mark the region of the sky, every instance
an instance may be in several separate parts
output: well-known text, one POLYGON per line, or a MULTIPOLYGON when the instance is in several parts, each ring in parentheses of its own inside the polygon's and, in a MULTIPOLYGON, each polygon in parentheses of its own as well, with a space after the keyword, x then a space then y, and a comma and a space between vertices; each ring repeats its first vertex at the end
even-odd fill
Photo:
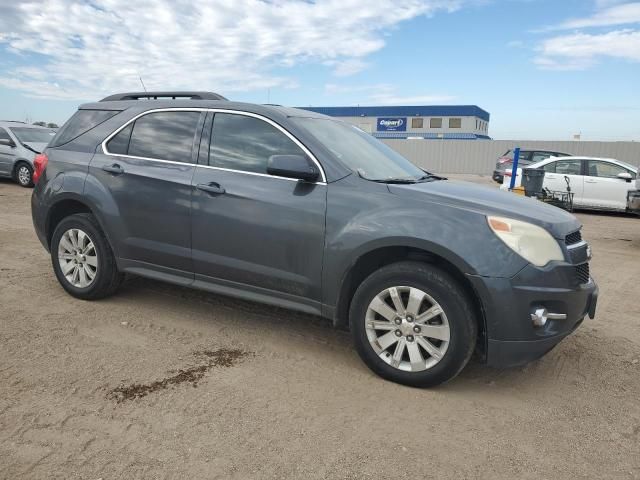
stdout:
POLYGON ((583 140, 640 140, 640 2, 615 0, 215 0, 195 2, 190 0, 0 0, 0 118, 63 123, 82 102, 94 101, 112 93, 142 90, 141 79, 148 90, 212 90, 232 100, 302 106, 473 104, 491 112, 490 136, 497 139, 567 140, 580 133, 583 140))

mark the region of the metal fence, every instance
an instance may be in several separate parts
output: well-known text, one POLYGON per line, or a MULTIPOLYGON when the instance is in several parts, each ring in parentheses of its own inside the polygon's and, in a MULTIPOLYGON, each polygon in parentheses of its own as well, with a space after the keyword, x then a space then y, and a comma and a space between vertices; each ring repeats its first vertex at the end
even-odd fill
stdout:
POLYGON ((529 150, 534 149, 561 152, 581 156, 614 158, 640 167, 640 142, 597 142, 575 141, 530 141, 508 140, 407 140, 384 139, 385 143, 417 165, 430 171, 444 173, 491 174, 495 166, 496 160, 508 150, 518 147, 529 150))

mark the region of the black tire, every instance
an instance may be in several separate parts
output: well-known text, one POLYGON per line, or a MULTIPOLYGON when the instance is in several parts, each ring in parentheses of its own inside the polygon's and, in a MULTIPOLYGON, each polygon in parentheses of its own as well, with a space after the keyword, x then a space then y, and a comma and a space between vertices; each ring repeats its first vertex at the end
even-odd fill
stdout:
POLYGON ((85 300, 94 300, 104 298, 113 294, 118 288, 125 276, 118 271, 114 254, 101 228, 93 215, 83 213, 69 216, 63 219, 56 227, 51 242, 51 256, 54 272, 61 285, 68 293, 77 298, 85 300), (98 262, 98 267, 93 281, 85 288, 74 286, 63 274, 58 257, 58 249, 62 236, 70 229, 79 229, 85 232, 93 242, 98 262))
POLYGON ((21 186, 25 188, 29 188, 33 187, 33 168, 27 162, 21 161, 16 164, 14 172, 14 180, 21 186), (24 170, 28 175, 27 177, 23 177, 23 175, 20 175, 21 170, 24 170))
POLYGON ((468 362, 475 348, 477 336, 477 323, 472 305, 466 293, 452 277, 442 270, 432 265, 414 261, 403 261, 383 267, 366 278, 355 292, 349 312, 350 326, 356 350, 367 366, 381 377, 394 382, 415 387, 432 387, 448 381, 456 377, 468 362), (367 336, 365 322, 366 314, 370 303, 381 291, 394 286, 404 286, 418 288, 432 297, 443 309, 446 315, 450 331, 450 337, 448 346, 440 361, 426 370, 411 372, 401 370, 392 366, 380 358, 371 345, 367 336))

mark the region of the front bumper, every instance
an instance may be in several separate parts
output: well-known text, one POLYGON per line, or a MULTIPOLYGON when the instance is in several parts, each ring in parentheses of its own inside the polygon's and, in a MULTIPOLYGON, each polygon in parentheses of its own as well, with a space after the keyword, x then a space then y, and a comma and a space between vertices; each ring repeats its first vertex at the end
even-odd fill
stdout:
POLYGON ((640 190, 636 190, 634 191, 629 191, 627 195, 627 209, 633 213, 640 214, 640 190))
POLYGON ((529 265, 513 278, 496 278, 468 276, 482 300, 486 323, 486 363, 493 366, 505 367, 522 365, 543 356, 580 325, 586 316, 594 317, 598 295, 598 287, 591 277, 587 283, 581 284, 576 275, 576 265, 563 263, 540 268, 529 265), (538 308, 544 308, 550 312, 567 316, 562 319, 549 319, 543 327, 534 325, 531 316, 538 308))

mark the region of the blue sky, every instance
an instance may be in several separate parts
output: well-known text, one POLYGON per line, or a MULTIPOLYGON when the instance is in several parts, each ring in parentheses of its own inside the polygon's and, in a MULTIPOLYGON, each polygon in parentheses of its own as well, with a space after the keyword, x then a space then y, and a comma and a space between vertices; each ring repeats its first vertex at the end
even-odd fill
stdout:
POLYGON ((303 1, 217 0, 196 3, 186 0, 102 0, 82 1, 62 0, 26 1, 0 6, 0 118, 40 120, 62 123, 82 103, 119 91, 140 90, 139 74, 149 89, 214 90, 234 100, 299 106, 475 104, 491 112, 490 136, 501 139, 568 139, 579 132, 585 140, 640 140, 640 2, 609 0, 334 0, 303 1))

